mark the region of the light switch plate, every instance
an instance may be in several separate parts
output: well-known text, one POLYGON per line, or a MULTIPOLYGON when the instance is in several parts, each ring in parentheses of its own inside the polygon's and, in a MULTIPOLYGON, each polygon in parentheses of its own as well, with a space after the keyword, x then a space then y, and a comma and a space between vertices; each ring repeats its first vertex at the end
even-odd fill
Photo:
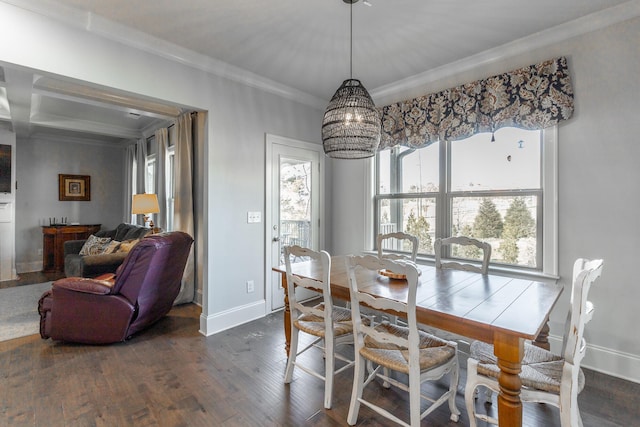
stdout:
POLYGON ((249 211, 247 214, 247 223, 260 223, 261 221, 261 212, 253 212, 249 211))

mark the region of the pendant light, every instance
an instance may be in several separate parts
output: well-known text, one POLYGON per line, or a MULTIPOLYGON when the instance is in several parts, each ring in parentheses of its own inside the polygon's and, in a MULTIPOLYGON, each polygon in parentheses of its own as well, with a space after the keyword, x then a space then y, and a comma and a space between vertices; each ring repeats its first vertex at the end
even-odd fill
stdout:
POLYGON ((342 0, 350 6, 350 78, 344 81, 334 94, 325 112, 322 125, 322 137, 324 151, 329 157, 343 159, 358 159, 371 157, 375 155, 380 141, 381 131, 381 117, 371 97, 359 80, 352 78, 353 23, 353 4, 359 0, 342 0))

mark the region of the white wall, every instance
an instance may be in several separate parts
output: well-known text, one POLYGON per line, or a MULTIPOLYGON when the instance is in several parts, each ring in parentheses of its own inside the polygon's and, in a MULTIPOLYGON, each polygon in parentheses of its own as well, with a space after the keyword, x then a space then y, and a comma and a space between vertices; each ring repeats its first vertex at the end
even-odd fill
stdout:
MULTIPOLYGON (((407 94, 405 99, 437 91, 558 56, 567 56, 575 94, 575 112, 573 118, 559 126, 559 223, 560 282, 566 289, 552 316, 551 325, 556 344, 563 334, 562 327, 568 305, 573 261, 578 257, 603 258, 605 262, 602 277, 592 289, 590 297, 596 307, 596 312, 585 333, 589 346, 584 365, 603 372, 640 382, 640 335, 635 329, 638 323, 637 304, 640 299, 640 290, 635 264, 640 257, 640 247, 637 242, 640 231, 639 211, 640 153, 640 105, 638 98, 640 91, 640 19, 636 18, 610 27, 565 41, 544 49, 538 49, 497 62, 485 64, 469 72, 453 75, 407 94)), ((364 249, 365 236, 360 223, 365 214, 364 206, 358 206, 356 194, 363 190, 364 171, 350 162, 333 162, 334 173, 332 227, 333 250, 340 253, 358 252, 364 249)))
POLYGON ((8 145, 11 147, 11 193, 0 193, 0 281, 11 280, 16 279, 15 256, 15 205, 16 193, 15 189, 16 149, 16 139, 15 134, 4 129, 0 129, 0 145, 8 145))
POLYGON ((70 142, 53 139, 18 139, 16 153, 16 167, 18 187, 16 194, 16 265, 18 273, 41 270, 43 241, 41 225, 49 225, 49 218, 67 218, 68 222, 78 222, 82 224, 101 224, 103 229, 112 229, 122 222, 123 212, 122 188, 123 184, 123 163, 124 149, 119 146, 70 142), (58 174, 90 175, 91 181, 91 201, 58 201, 58 174))
POLYGON ((265 133, 319 143, 322 111, 245 85, 239 84, 152 54, 113 42, 80 28, 73 28, 40 15, 0 2, 0 15, 4 19, 0 29, 0 61, 74 79, 208 112, 208 123, 205 146, 199 161, 204 160, 202 175, 196 178, 202 182, 202 193, 195 197, 204 207, 196 221, 203 224, 205 235, 202 243, 206 259, 198 268, 202 269, 205 289, 201 322, 202 333, 210 334, 266 313, 264 282, 264 227, 246 223, 246 211, 264 211, 264 185, 265 133), (256 292, 246 293, 245 280, 254 280, 256 292))

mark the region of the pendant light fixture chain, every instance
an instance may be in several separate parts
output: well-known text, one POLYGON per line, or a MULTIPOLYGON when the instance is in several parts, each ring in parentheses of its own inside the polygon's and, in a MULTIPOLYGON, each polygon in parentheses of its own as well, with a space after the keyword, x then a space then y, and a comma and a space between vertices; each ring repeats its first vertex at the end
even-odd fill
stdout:
POLYGON ((351 2, 350 7, 350 79, 354 78, 353 77, 352 69, 353 61, 352 59, 353 55, 353 3, 355 2, 351 2))

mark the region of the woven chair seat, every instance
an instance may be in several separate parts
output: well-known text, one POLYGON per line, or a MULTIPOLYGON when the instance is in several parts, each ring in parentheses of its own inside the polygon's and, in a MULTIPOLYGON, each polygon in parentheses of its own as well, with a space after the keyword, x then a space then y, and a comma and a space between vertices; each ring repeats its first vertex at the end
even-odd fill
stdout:
MULTIPOLYGON (((353 329, 350 309, 343 308, 338 306, 334 306, 332 312, 332 316, 334 328, 334 336, 341 336, 353 333, 353 329)), ((310 314, 304 314, 294 321, 297 328, 309 334, 319 337, 325 337, 325 326, 323 317, 317 316, 310 314)), ((320 303, 313 308, 324 311, 324 303, 320 303)))
MULTIPOLYGON (((401 372, 409 374, 409 350, 391 343, 380 343, 368 336, 364 339, 364 346, 360 352, 362 356, 382 366, 401 372)), ((425 332, 419 330, 420 342, 419 341, 420 355, 420 370, 426 370, 444 364, 456 356, 456 351, 454 347, 448 344, 448 342, 425 332)), ((376 330, 392 334, 399 337, 408 338, 409 328, 396 325, 386 321, 376 326, 376 330)))
MULTIPOLYGON (((546 350, 525 342, 525 352, 521 366, 521 371, 520 376, 523 387, 527 387, 559 394, 564 364, 564 359, 546 350)), ((500 372, 494 352, 494 348, 492 345, 478 341, 472 343, 470 350, 470 357, 478 360, 478 367, 477 369, 479 374, 498 379, 500 372)), ((585 379, 581 368, 578 377, 578 394, 584 389, 585 379)))

